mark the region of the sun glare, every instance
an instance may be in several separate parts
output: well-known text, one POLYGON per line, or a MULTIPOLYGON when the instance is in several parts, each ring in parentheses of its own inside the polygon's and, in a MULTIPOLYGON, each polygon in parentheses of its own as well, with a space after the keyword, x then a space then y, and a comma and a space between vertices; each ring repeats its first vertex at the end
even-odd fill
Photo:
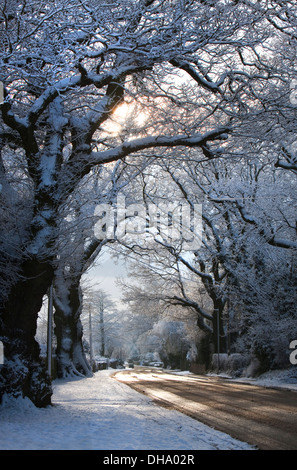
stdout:
POLYGON ((131 112, 131 106, 125 101, 118 105, 113 114, 115 120, 120 122, 125 120, 129 115, 131 112))
POLYGON ((143 111, 136 111, 135 106, 126 102, 122 102, 114 111, 111 117, 106 121, 102 127, 108 134, 114 136, 119 135, 129 120, 134 127, 142 127, 147 119, 146 113, 143 111))

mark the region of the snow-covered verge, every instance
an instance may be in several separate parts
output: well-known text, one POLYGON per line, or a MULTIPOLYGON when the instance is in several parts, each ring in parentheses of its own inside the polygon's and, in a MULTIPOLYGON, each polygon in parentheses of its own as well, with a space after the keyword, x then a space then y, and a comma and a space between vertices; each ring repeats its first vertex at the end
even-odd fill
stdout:
MULTIPOLYGON (((220 373, 208 373, 207 376, 217 376, 228 379, 231 381, 250 383, 261 386, 273 388, 285 389, 293 391, 297 391, 297 367, 292 367, 285 370, 276 370, 267 372, 259 376, 254 378, 242 376, 243 377, 235 378, 229 374, 224 372, 220 373)), ((179 371, 171 371, 172 373, 180 375, 187 375, 192 373, 188 371, 179 371)))
POLYGON ((253 379, 249 378, 245 378, 243 377, 239 379, 234 380, 240 381, 249 382, 257 385, 269 387, 286 389, 294 391, 297 391, 297 367, 294 366, 286 370, 280 370, 270 371, 265 373, 258 377, 253 379))
POLYGON ((128 386, 110 377, 114 370, 104 370, 94 374, 92 378, 86 378, 55 381, 53 400, 54 406, 43 409, 36 408, 29 400, 5 400, 0 408, 0 449, 13 450, 121 450, 248 450, 253 447, 232 438, 176 411, 162 408, 153 403, 151 399, 133 390, 128 386))
POLYGON ((233 381, 247 383, 251 383, 255 385, 273 388, 290 390, 293 391, 297 391, 297 367, 292 367, 285 370, 275 370, 264 373, 259 376, 255 377, 243 376, 235 378, 227 373, 209 373, 206 375, 213 376, 219 376, 223 378, 229 379, 233 381))

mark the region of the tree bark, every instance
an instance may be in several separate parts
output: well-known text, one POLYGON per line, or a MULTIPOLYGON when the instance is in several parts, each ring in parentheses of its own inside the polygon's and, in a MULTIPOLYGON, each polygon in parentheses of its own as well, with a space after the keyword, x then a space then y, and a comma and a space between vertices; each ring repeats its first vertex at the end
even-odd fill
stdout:
POLYGON ((50 379, 45 366, 41 361, 39 345, 35 339, 38 314, 42 305, 42 300, 51 283, 53 272, 49 262, 42 262, 36 257, 32 256, 23 262, 20 272, 21 276, 19 280, 12 289, 4 305, 2 305, 0 321, 0 338, 4 346, 4 364, 0 369, 0 400, 5 395, 17 397, 27 397, 38 407, 50 405, 52 392, 50 379))
POLYGON ((57 340, 56 356, 57 358, 57 373, 58 377, 78 376, 92 376, 91 368, 86 358, 83 348, 82 340, 83 330, 80 318, 82 307, 82 300, 80 284, 80 278, 73 278, 65 273, 57 275, 54 285, 54 302, 55 312, 54 316, 55 326, 55 333, 57 340))

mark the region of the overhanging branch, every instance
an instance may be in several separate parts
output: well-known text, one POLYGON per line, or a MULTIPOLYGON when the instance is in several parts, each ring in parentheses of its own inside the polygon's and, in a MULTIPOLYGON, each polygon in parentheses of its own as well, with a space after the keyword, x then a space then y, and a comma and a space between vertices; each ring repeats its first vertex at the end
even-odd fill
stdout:
POLYGON ((153 148, 164 147, 172 148, 177 146, 194 147, 203 147, 208 141, 223 140, 227 139, 230 130, 227 126, 223 128, 219 128, 202 134, 195 134, 191 136, 186 135, 164 136, 152 136, 133 140, 126 142, 119 146, 103 152, 92 152, 90 159, 92 165, 111 162, 142 150, 153 148))

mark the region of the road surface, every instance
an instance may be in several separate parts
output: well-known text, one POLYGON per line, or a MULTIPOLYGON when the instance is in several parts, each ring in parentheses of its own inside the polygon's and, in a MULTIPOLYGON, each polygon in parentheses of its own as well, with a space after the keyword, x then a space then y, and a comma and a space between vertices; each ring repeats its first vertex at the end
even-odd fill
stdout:
POLYGON ((216 429, 226 433, 237 439, 255 446, 261 450, 297 450, 297 392, 285 390, 280 390, 235 382, 219 377, 214 377, 194 375, 177 375, 161 369, 138 367, 134 369, 124 370, 115 373, 114 377, 118 380, 127 384, 136 390, 149 396, 160 405, 175 409, 216 429))

